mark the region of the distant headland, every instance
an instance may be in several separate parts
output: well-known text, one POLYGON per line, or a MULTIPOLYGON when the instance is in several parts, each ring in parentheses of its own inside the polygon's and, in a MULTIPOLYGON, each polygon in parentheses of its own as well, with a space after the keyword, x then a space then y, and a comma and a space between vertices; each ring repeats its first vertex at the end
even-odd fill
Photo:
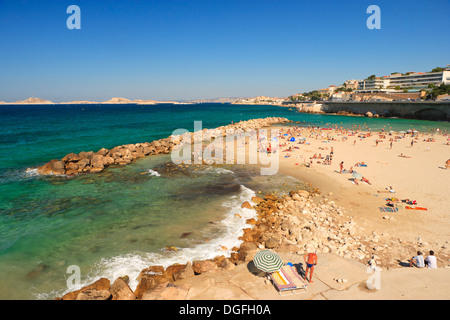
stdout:
POLYGON ((13 105, 17 104, 18 105, 31 104, 35 105, 40 104, 159 104, 163 103, 174 104, 186 104, 191 102, 166 101, 146 100, 138 99, 132 100, 120 97, 115 97, 110 99, 110 100, 99 102, 82 100, 78 101, 62 102, 52 102, 52 101, 34 97, 30 97, 30 98, 23 100, 12 102, 6 102, 0 101, 0 104, 13 105))

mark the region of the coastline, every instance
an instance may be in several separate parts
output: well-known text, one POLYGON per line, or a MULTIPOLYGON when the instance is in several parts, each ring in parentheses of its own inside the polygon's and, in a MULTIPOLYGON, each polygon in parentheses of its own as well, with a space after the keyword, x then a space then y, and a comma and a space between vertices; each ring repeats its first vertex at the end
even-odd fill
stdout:
MULTIPOLYGON (((439 289, 433 293, 436 299, 447 299, 448 295, 442 285, 450 275, 447 265, 449 256, 446 217, 433 213, 440 208, 431 206, 427 215, 417 212, 380 213, 377 209, 383 202, 381 195, 373 196, 376 190, 383 187, 386 181, 380 181, 373 185, 353 185, 339 173, 334 172, 341 157, 369 156, 365 148, 361 153, 349 152, 340 144, 336 140, 334 166, 314 165, 310 168, 297 166, 299 158, 281 158, 280 172, 299 178, 320 189, 320 194, 296 191, 280 199, 268 193, 264 198, 254 197, 251 202, 242 205, 252 207, 258 212, 258 219, 247 222, 254 226, 244 230, 241 247, 234 249, 230 257, 220 257, 204 261, 194 261, 185 265, 174 264, 168 268, 153 266, 142 271, 139 284, 134 292, 127 285, 124 279, 119 278, 111 285, 108 279, 100 279, 95 283, 76 292, 65 295, 61 299, 90 299, 93 295, 78 295, 83 292, 103 292, 102 297, 109 299, 212 299, 262 299, 278 299, 276 291, 251 265, 254 253, 265 248, 271 249, 281 254, 283 258, 296 263, 302 262, 302 255, 312 249, 318 249, 319 257, 329 268, 333 265, 335 277, 330 279, 329 272, 317 270, 317 276, 324 291, 310 295, 293 297, 298 299, 324 297, 326 291, 333 294, 328 298, 355 298, 342 293, 343 288, 347 290, 364 283, 368 276, 363 272, 371 259, 387 273, 402 279, 423 271, 405 267, 418 248, 424 251, 434 249, 438 257, 439 271, 433 274, 434 270, 426 270, 426 277, 430 277, 439 289), (355 269, 355 277, 347 274, 347 281, 337 281, 339 275, 345 274, 349 264, 355 269), (252 277, 240 285, 230 285, 230 278, 249 277, 249 270, 252 277), (258 295, 242 295, 242 290, 249 292, 257 287, 258 295), (216 286, 226 280, 227 286, 216 286), (123 294, 118 294, 119 284, 123 294)), ((385 299, 392 293, 392 299, 427 299, 426 293, 397 296, 395 284, 387 284, 388 288, 378 299, 385 299)), ((308 145, 308 150, 323 147, 319 139, 316 143, 308 145)), ((371 145, 374 140, 360 140, 361 144, 371 145)), ((402 184, 397 190, 397 195, 406 186, 402 184)), ((369 297, 357 290, 363 300, 369 297)), ((366 293, 373 296, 374 292, 366 289, 366 293)), ((427 199, 423 197, 418 199, 419 203, 427 199)), ((401 282, 407 287, 406 279, 401 282)), ((417 151, 425 151, 416 146, 417 151)), ((347 147, 352 147, 348 140, 347 147)))

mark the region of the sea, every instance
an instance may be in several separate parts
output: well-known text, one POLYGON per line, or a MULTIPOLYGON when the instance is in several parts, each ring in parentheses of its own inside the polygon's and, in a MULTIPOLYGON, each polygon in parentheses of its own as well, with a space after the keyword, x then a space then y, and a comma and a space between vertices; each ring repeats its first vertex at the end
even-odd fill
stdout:
POLYGON ((373 130, 397 131, 414 129, 420 132, 432 132, 438 128, 449 131, 450 123, 390 118, 372 118, 299 113, 289 108, 270 105, 243 105, 212 103, 197 104, 119 105, 96 104, 76 105, 0 105, 0 300, 45 300, 54 299, 103 277, 113 281, 119 277, 128 276, 130 288, 134 289, 138 283, 137 278, 141 270, 152 265, 168 266, 177 263, 213 258, 220 255, 229 256, 233 247, 238 247, 247 219, 256 217, 256 211, 240 207, 242 203, 271 192, 281 195, 298 188, 308 188, 304 182, 281 174, 263 177, 255 166, 242 164, 174 166, 169 155, 156 155, 136 160, 130 165, 109 167, 101 173, 80 175, 75 177, 55 176, 40 176, 34 168, 53 159, 60 159, 68 153, 112 148, 119 145, 152 141, 168 137, 177 129, 194 130, 194 121, 202 121, 202 128, 213 128, 244 120, 269 117, 285 117, 293 121, 290 125, 307 126, 358 128, 373 130))

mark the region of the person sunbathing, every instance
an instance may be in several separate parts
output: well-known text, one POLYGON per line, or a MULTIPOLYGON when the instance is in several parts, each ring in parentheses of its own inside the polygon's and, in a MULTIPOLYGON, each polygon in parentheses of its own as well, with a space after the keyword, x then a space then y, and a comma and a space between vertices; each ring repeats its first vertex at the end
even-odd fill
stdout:
POLYGON ((370 182, 367 178, 363 177, 362 176, 361 181, 366 183, 370 185, 372 184, 370 182))
POLYGON ((412 158, 410 156, 406 156, 401 153, 402 154, 398 156, 400 157, 407 158, 412 158))

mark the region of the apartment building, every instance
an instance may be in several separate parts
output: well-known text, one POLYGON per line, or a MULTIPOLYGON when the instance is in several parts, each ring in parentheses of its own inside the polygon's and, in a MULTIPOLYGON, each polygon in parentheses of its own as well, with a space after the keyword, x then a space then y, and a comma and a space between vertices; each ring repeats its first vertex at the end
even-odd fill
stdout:
POLYGON ((360 80, 358 83, 358 87, 357 91, 380 91, 389 92, 399 88, 402 89, 411 88, 415 90, 426 89, 430 83, 438 86, 443 83, 446 84, 450 84, 450 66, 449 64, 445 70, 438 72, 431 72, 427 73, 421 72, 409 72, 405 74, 397 73, 391 74, 390 76, 378 77, 372 79, 360 80))
POLYGON ((388 86, 389 86, 389 79, 386 77, 377 77, 373 79, 368 79, 359 81, 358 84, 358 91, 386 91, 388 86))

